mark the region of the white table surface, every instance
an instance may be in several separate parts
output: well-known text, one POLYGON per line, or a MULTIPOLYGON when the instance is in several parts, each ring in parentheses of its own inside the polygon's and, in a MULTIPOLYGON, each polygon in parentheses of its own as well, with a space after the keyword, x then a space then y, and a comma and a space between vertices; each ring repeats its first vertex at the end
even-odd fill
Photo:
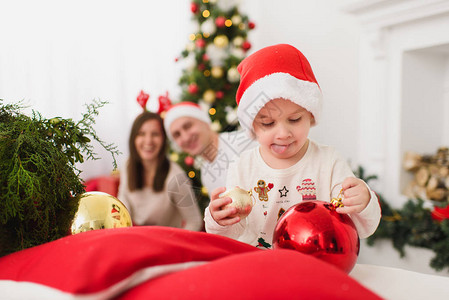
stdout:
POLYGON ((398 299, 417 300, 438 300, 440 299, 449 300, 449 277, 425 274, 407 270, 382 266, 363 264, 356 264, 354 268, 349 275, 363 285, 383 298, 394 300, 398 299))

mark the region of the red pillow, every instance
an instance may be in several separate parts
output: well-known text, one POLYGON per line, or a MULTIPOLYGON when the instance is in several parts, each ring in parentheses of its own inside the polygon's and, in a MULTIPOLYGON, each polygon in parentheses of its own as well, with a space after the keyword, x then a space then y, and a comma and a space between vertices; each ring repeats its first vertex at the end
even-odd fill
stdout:
POLYGON ((381 298, 363 286, 336 267, 314 257, 292 250, 279 249, 247 252, 228 256, 203 265, 191 268, 181 272, 171 273, 146 282, 128 291, 117 299, 122 300, 147 299, 224 299, 323 299, 368 300, 381 298))
POLYGON ((343 272, 333 266, 310 256, 291 250, 261 250, 249 245, 227 238, 202 232, 194 232, 176 228, 143 226, 128 228, 108 229, 85 232, 11 254, 0 259, 0 289, 2 299, 75 299, 79 298, 106 299, 117 297, 123 299, 217 299, 252 298, 279 299, 284 298, 345 299, 380 299, 343 272))
POLYGON ((59 299, 67 297, 66 293, 76 295, 100 295, 110 297, 141 282, 164 273, 180 270, 232 254, 259 250, 249 245, 223 237, 202 232, 193 232, 180 229, 165 227, 142 227, 136 227, 98 230, 81 233, 38 246, 17 252, 0 258, 0 290, 3 296, 7 295, 15 299, 47 299, 55 293, 59 292, 59 299), (48 298, 42 293, 48 292, 48 298), (55 289, 49 289, 44 287, 50 287, 55 289), (35 284, 26 284, 30 282, 35 284))

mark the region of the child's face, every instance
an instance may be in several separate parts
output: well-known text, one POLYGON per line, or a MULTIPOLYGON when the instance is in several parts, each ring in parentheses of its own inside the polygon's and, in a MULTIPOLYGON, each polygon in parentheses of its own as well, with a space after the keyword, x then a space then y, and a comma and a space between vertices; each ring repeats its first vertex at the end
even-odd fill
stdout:
POLYGON ((300 106, 288 100, 279 98, 270 101, 260 110, 254 120, 253 126, 256 137, 261 147, 261 154, 268 165, 275 165, 281 167, 286 167, 292 165, 301 159, 307 149, 307 143, 309 131, 313 120, 312 114, 300 106), (280 165, 276 164, 282 162, 280 165))

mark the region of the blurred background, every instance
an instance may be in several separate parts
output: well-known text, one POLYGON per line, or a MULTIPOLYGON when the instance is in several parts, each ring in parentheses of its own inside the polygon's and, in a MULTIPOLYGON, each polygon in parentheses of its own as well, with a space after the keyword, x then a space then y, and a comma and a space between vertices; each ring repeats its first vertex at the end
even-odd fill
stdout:
MULTIPOLYGON (((15 102, 21 100, 47 117, 58 116, 78 120, 85 109, 84 104, 99 99, 110 103, 101 109, 95 127, 99 136, 105 141, 116 143, 123 154, 118 158, 121 165, 127 156, 127 139, 132 121, 141 110, 135 99, 142 89, 150 95, 149 105, 168 90, 172 101, 178 101, 181 92, 178 83, 184 65, 182 61, 175 62, 189 42, 188 36, 197 29, 191 18, 190 2, 185 0, 165 1, 132 0, 128 1, 59 1, 53 0, 31 1, 1 1, 0 96, 6 102, 15 102)), ((311 62, 324 95, 324 116, 322 124, 313 129, 312 135, 321 142, 335 145, 347 159, 355 160, 357 152, 357 140, 358 106, 357 102, 358 88, 358 36, 360 30, 355 18, 341 11, 334 1, 282 1, 276 4, 272 1, 238 1, 241 10, 258 26, 248 34, 252 45, 249 54, 265 46, 280 43, 290 43, 302 51, 311 62)), ((97 148, 103 159, 95 161, 88 161, 81 166, 83 179, 87 179, 110 172, 112 167, 110 155, 103 155, 102 148, 97 148)))

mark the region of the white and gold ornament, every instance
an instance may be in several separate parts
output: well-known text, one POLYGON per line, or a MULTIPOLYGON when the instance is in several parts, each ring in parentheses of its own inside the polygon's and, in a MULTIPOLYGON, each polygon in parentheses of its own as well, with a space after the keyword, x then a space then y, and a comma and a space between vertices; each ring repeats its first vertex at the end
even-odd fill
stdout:
POLYGON ((247 217, 250 213, 254 204, 252 196, 251 190, 247 191, 242 189, 238 187, 234 187, 234 188, 222 194, 221 198, 225 197, 229 197, 233 200, 231 203, 226 205, 225 208, 231 207, 235 207, 239 216, 241 220, 247 217))
POLYGON ((220 48, 216 46, 212 43, 211 43, 206 46, 206 53, 210 60, 211 65, 214 66, 223 66, 224 62, 224 61, 228 56, 226 49, 220 48))
POLYGON ((232 67, 228 70, 227 74, 227 78, 229 82, 234 83, 238 82, 240 79, 240 75, 236 67, 232 67))
POLYGON ((225 35, 219 35, 214 38, 214 45, 220 48, 224 48, 228 46, 229 42, 229 40, 227 36, 225 35))
POLYGON ((174 152, 170 154, 169 159, 174 162, 177 162, 179 159, 179 154, 175 152, 174 152))
POLYGON ((225 12, 227 12, 231 10, 235 7, 238 7, 240 4, 241 0, 218 0, 217 2, 216 0, 217 7, 221 10, 225 12))
POLYGON ((225 106, 226 116, 226 120, 230 125, 238 123, 237 110, 237 108, 232 108, 231 106, 227 106, 226 108, 225 106))
POLYGON ((187 70, 191 71, 197 67, 195 66, 197 66, 195 57, 193 53, 191 53, 186 57, 184 58, 183 63, 184 65, 187 70))
POLYGON ((204 34, 211 35, 215 33, 217 29, 213 19, 211 18, 208 19, 202 23, 201 28, 201 30, 204 34))
POLYGON ((233 39, 232 44, 236 47, 241 47, 243 43, 246 40, 241 36, 237 36, 233 39))
POLYGON ((216 121, 212 122, 211 127, 212 130, 216 132, 219 132, 220 131, 222 127, 218 120, 214 120, 216 121))
POLYGON ((215 66, 211 68, 211 75, 215 78, 219 78, 223 77, 224 73, 223 69, 219 66, 215 66))
POLYGON ((189 53, 190 52, 194 51, 196 47, 195 48, 195 44, 194 42, 190 42, 186 45, 186 49, 189 53))
POLYGON ((216 98, 215 93, 215 91, 211 89, 207 89, 203 94, 203 99, 206 103, 213 104, 216 98))
POLYGON ((246 54, 244 50, 241 48, 232 47, 231 52, 230 50, 231 55, 235 56, 236 58, 241 59, 241 60, 245 58, 246 54))
POLYGON ((238 25, 242 22, 242 19, 240 15, 233 15, 231 19, 231 20, 233 24, 233 25, 237 26, 238 25))

